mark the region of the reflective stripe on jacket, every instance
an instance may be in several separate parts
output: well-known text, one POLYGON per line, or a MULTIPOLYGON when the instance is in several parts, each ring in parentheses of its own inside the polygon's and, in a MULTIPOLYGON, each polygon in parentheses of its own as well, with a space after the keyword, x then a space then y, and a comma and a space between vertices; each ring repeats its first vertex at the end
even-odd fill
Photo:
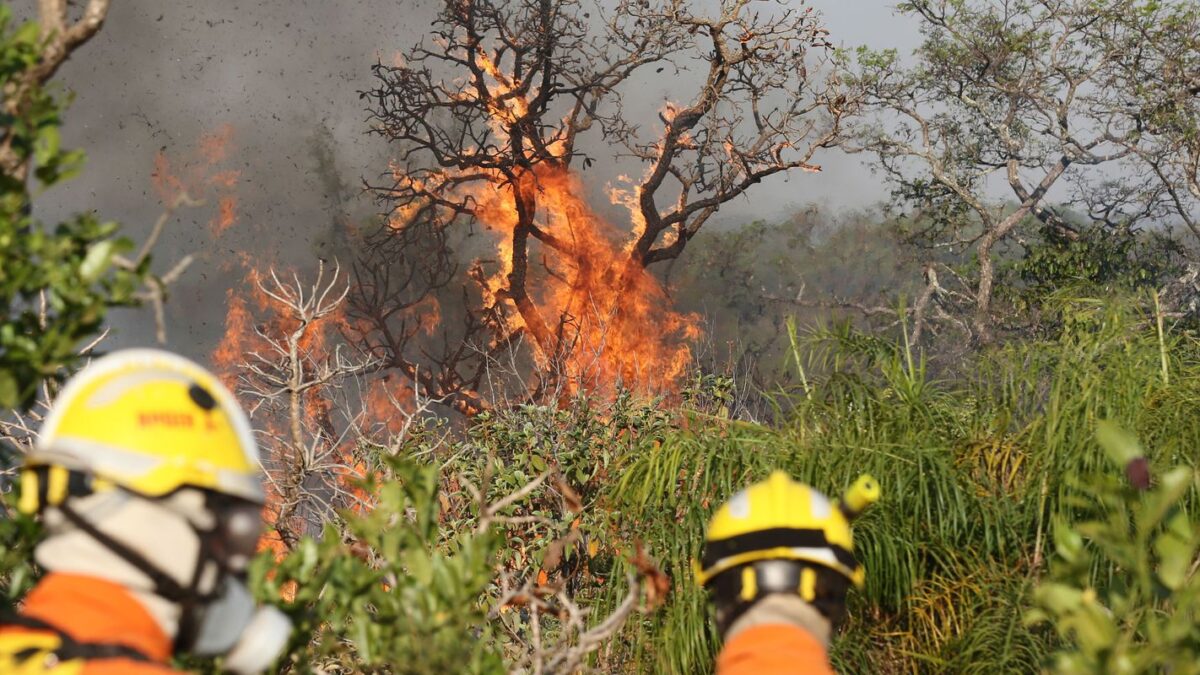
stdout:
POLYGON ((737 633, 724 646, 718 657, 716 675, 777 675, 785 673, 799 675, 834 675, 825 650, 819 641, 799 627, 786 624, 765 624, 751 627, 737 633))
POLYGON ((171 653, 171 642, 150 614, 123 587, 104 580, 80 575, 52 574, 44 578, 25 598, 20 614, 6 620, 0 616, 0 675, 166 675, 179 673, 167 666, 171 653))

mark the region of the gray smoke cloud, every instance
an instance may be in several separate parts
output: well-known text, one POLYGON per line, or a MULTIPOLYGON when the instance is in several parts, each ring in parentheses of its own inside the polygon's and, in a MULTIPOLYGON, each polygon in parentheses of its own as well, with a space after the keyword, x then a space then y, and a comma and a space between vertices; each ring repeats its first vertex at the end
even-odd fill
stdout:
MULTIPOLYGON (((75 95, 67 116, 65 142, 88 151, 89 163, 81 177, 43 197, 37 212, 47 222, 88 208, 126 224, 129 236, 143 238, 163 208, 150 180, 157 152, 177 159, 190 155, 199 136, 228 124, 233 130, 230 160, 221 167, 239 170, 237 222, 215 244, 206 226, 213 209, 181 210, 157 248, 160 272, 181 255, 195 253, 198 260, 173 289, 167 309, 170 347, 196 358, 206 358, 223 332, 226 290, 242 280, 235 260, 240 253, 305 271, 320 257, 347 259, 339 246, 344 218, 364 218, 376 208, 360 191, 361 177, 373 178, 386 169, 390 151, 378 137, 366 136, 366 114, 357 93, 372 86, 370 66, 378 60, 388 61, 424 37, 439 5, 437 0, 371 1, 210 0, 184 3, 114 0, 105 28, 64 66, 56 81, 75 95)), ((766 183, 748 199, 731 205, 722 216, 725 222, 776 216, 814 200, 835 208, 863 206, 883 198, 884 190, 855 157, 824 156, 825 173, 766 183)), ((889 2, 820 0, 809 3, 825 15, 835 43, 909 49, 917 43, 916 29, 894 16, 889 2)), ((153 342, 153 329, 147 312, 120 312, 112 319, 117 332, 109 347, 153 342)))

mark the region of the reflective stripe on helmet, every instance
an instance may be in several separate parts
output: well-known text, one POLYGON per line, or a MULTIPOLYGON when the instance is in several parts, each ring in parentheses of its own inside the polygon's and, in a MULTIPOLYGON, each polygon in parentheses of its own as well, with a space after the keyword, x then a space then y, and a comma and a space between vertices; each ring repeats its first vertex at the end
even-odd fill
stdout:
POLYGON ((702 566, 706 569, 715 565, 723 559, 753 551, 782 548, 827 550, 831 552, 834 562, 851 569, 858 565, 852 552, 838 545, 828 542, 824 530, 784 528, 772 528, 749 532, 721 540, 711 540, 707 543, 702 560, 702 566))

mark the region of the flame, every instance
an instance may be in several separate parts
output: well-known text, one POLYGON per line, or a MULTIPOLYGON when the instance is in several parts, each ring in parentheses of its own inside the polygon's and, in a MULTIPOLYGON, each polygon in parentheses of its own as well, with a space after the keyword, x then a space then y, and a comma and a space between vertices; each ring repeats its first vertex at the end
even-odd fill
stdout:
POLYGON ((630 254, 637 240, 645 230, 646 222, 640 208, 640 201, 642 193, 642 187, 633 184, 632 180, 627 175, 620 175, 617 179, 618 183, 623 184, 630 187, 620 187, 613 185, 609 185, 607 191, 611 203, 624 207, 630 215, 632 227, 632 231, 624 250, 626 254, 630 254))
MULTIPOLYGON (((641 266, 631 263, 627 246, 618 246, 622 232, 598 214, 585 199, 586 191, 578 175, 559 164, 542 163, 520 176, 519 189, 535 191, 539 209, 536 226, 570 246, 568 250, 529 256, 529 290, 542 316, 562 324, 568 347, 565 364, 571 389, 611 393, 619 386, 645 392, 663 391, 684 376, 693 359, 689 343, 700 335, 697 318, 674 311, 662 285, 641 266)), ((485 303, 501 303, 512 267, 512 233, 519 219, 512 187, 498 180, 472 188, 476 217, 496 232, 495 252, 500 263, 492 274, 479 278, 485 303)), ((507 313, 509 331, 525 325, 517 312, 507 313)), ((636 191, 626 195, 610 192, 619 203, 636 204, 636 191)), ((549 355, 541 354, 543 366, 549 355)))
POLYGON ((228 160, 232 141, 233 127, 227 124, 214 131, 202 134, 191 156, 178 163, 172 162, 162 150, 155 155, 152 182, 163 204, 174 207, 184 196, 194 201, 203 200, 214 194, 218 200, 217 212, 208 224, 215 238, 219 237, 236 222, 237 197, 232 194, 240 176, 239 170, 221 169, 220 165, 228 160))
POLYGON ((198 143, 199 150, 206 164, 213 165, 221 163, 227 158, 233 133, 233 128, 231 124, 226 124, 213 131, 202 134, 198 143))
POLYGON ((236 220, 237 198, 232 196, 228 196, 220 198, 218 216, 210 225, 215 237, 220 237, 236 220))
POLYGON ((249 342, 254 333, 252 326, 251 316, 244 299, 235 294, 234 288, 230 288, 226 294, 226 307, 225 330, 223 337, 210 357, 211 362, 215 365, 219 377, 230 391, 237 391, 237 365, 249 349, 249 342))
MULTIPOLYGON (((493 126, 493 130, 500 134, 508 135, 503 131, 503 124, 514 124, 529 114, 528 101, 516 91, 518 83, 508 77, 481 48, 476 53, 477 62, 485 73, 493 80, 493 84, 487 84, 490 94, 487 100, 487 107, 493 126)), ((479 93, 468 88, 463 95, 464 100, 475 100, 479 93)))
MULTIPOLYGON (((555 323, 550 329, 560 335, 565 347, 559 354, 534 353, 542 367, 565 354, 567 379, 573 390, 612 392, 619 386, 646 392, 664 391, 680 379, 693 361, 689 342, 699 337, 698 318, 674 311, 663 286, 632 257, 632 248, 646 226, 640 206, 641 189, 625 177, 620 182, 631 187, 609 187, 608 194, 613 204, 626 207, 631 221, 624 231, 604 219, 587 201, 581 179, 561 160, 567 152, 564 132, 549 138, 550 157, 513 176, 474 168, 471 175, 486 175, 488 180, 454 182, 452 174, 431 172, 419 178, 406 175, 400 166, 391 167, 398 188, 415 196, 393 214, 391 227, 402 228, 436 196, 470 204, 473 215, 496 235, 493 241, 496 264, 486 265, 479 259, 471 266, 470 275, 478 284, 485 308, 504 308, 502 330, 508 334, 526 327, 526 321, 506 298, 513 265, 513 233, 519 222, 516 193, 535 196, 538 209, 533 224, 564 245, 529 251, 526 289, 544 320, 555 323)), ((482 104, 489 114, 489 125, 501 147, 513 137, 511 130, 524 122, 530 110, 521 82, 507 73, 481 46, 472 55, 484 76, 476 87, 464 82, 458 100, 482 104)), ((676 105, 668 103, 660 113, 667 122, 678 113, 676 105)))
MULTIPOLYGON (((274 355, 271 339, 282 339, 302 328, 298 318, 263 289, 265 271, 280 266, 244 251, 222 263, 222 270, 237 281, 227 290, 224 335, 209 357, 219 378, 251 412, 259 401, 247 398, 239 386, 244 362, 255 352, 269 359, 274 355)), ((163 203, 177 207, 185 195, 190 201, 216 197, 215 213, 209 224, 211 236, 216 240, 238 221, 238 199, 236 193, 240 172, 221 167, 231 159, 232 127, 227 125, 202 136, 183 160, 160 152, 155 156, 152 182, 163 203)), ((351 510, 369 508, 373 498, 362 488, 364 478, 371 477, 371 469, 356 453, 356 435, 347 432, 348 422, 334 419, 335 398, 321 385, 306 390, 301 397, 302 425, 310 437, 320 433, 327 442, 331 478, 350 497, 351 510)), ((278 487, 286 474, 289 448, 277 439, 290 439, 288 414, 267 411, 254 415, 253 424, 263 440, 264 467, 268 475, 263 519, 270 526, 259 542, 259 550, 271 551, 278 559, 287 554, 290 545, 280 534, 282 525, 295 534, 306 530, 305 513, 286 513, 284 496, 278 487)), ((399 431, 404 418, 396 409, 412 400, 411 389, 383 379, 368 380, 361 394, 365 420, 355 422, 367 427, 399 431)), ((350 329, 344 316, 336 312, 307 323, 297 346, 307 368, 331 360, 342 336, 350 329)), ((433 332, 440 318, 437 302, 432 299, 413 308, 426 331, 433 332)), ((291 270, 279 269, 278 277, 286 282, 295 278, 291 270)))

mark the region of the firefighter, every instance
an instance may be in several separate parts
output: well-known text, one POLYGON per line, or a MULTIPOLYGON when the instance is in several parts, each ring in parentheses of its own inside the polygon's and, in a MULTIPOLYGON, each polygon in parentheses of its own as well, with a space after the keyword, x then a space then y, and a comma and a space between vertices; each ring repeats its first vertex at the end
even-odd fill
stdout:
POLYGON ((833 673, 827 653, 832 631, 845 616, 846 593, 851 583, 861 588, 865 572, 854 556, 849 521, 879 497, 879 484, 869 476, 862 476, 836 505, 815 489, 790 479, 784 472, 776 471, 765 480, 740 492, 719 508, 708 525, 702 560, 695 565, 698 583, 709 591, 716 610, 716 624, 723 643, 716 669, 718 675, 772 675, 778 673, 825 675, 833 673))
POLYGON ((263 484, 257 448, 247 419, 234 398, 212 374, 189 360, 159 350, 139 349, 117 352, 99 359, 69 381, 57 398, 22 469, 19 509, 42 516, 47 536, 35 549, 35 560, 48 573, 22 601, 19 614, 0 616, 0 675, 46 673, 85 675, 174 673, 168 662, 176 655, 221 656, 223 669, 236 673, 256 673, 266 669, 283 649, 292 630, 289 620, 275 608, 257 606, 246 587, 246 573, 262 528, 263 484))

